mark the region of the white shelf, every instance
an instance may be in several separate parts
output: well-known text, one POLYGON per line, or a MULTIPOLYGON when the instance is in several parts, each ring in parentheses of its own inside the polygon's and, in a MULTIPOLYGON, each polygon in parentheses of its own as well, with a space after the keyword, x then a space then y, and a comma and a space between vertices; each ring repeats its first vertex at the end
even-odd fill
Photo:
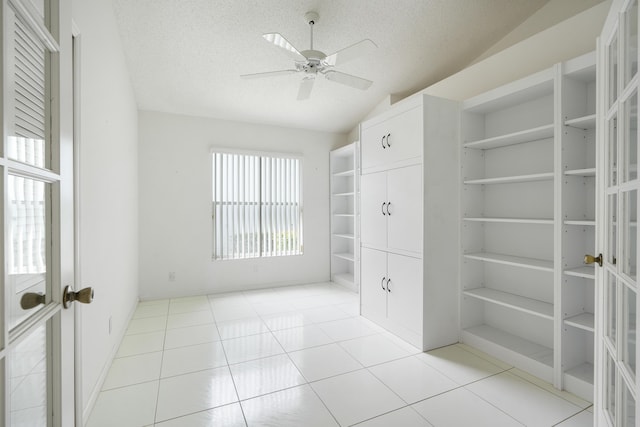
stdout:
POLYGON ((489 149, 496 148, 528 142, 549 138, 553 137, 554 131, 554 125, 552 124, 542 126, 517 132, 476 141, 471 141, 464 144, 464 148, 483 149, 489 149))
POLYGON ((553 350, 549 348, 530 341, 487 325, 481 325, 468 328, 462 330, 469 342, 473 342, 479 339, 501 347, 520 356, 542 364, 549 368, 553 367, 553 350))
POLYGON ((593 266, 581 266, 564 270, 564 274, 570 276, 591 279, 595 279, 595 270, 593 266))
POLYGON ((352 234, 333 234, 334 237, 342 238, 347 239, 353 239, 356 237, 352 234))
POLYGON ((462 220, 472 222, 482 222, 505 223, 528 224, 536 224, 553 225, 553 219, 544 219, 522 218, 511 218, 489 217, 466 217, 462 220))
POLYGON ((464 258, 513 266, 544 271, 553 272, 553 262, 551 261, 529 258, 492 253, 480 252, 478 253, 472 253, 464 254, 464 258))
POLYGON ((593 177, 596 175, 596 168, 586 168, 582 169, 568 170, 564 171, 564 175, 569 176, 593 177))
POLYGON ((567 325, 591 332, 594 332, 594 315, 591 313, 582 313, 565 319, 564 322, 567 325))
POLYGON ((355 142, 331 151, 329 156, 330 166, 330 190, 331 196, 329 211, 331 215, 331 238, 330 276, 333 281, 355 292, 359 291, 357 286, 359 267, 356 262, 359 246, 357 230, 359 229, 358 220, 358 209, 359 175, 358 160, 359 156, 358 143, 355 142))
POLYGON ((352 176, 356 173, 355 172, 352 168, 351 170, 349 170, 338 172, 333 173, 333 176, 336 177, 341 177, 352 176))
POLYGON ((596 125, 596 115, 594 114, 581 117, 567 120, 563 123, 567 126, 586 130, 595 129, 596 125))
POLYGON ((566 371, 565 374, 571 377, 579 380, 589 384, 593 384, 594 376, 594 365, 588 362, 587 362, 578 366, 566 371))
POLYGON ((527 175, 511 176, 492 178, 475 179, 471 180, 465 180, 463 184, 473 184, 478 185, 483 184, 496 184, 517 183, 537 181, 553 180, 554 176, 555 175, 551 172, 547 173, 531 174, 527 175))
POLYGON ((595 226, 595 220, 564 220, 564 224, 567 225, 587 226, 595 226))
POLYGON ((468 296, 499 305, 507 307, 536 316, 551 320, 553 319, 553 306, 552 304, 521 296, 488 288, 482 287, 473 289, 465 290, 463 293, 468 296))
POLYGON ((347 273, 336 273, 338 274, 333 274, 332 279, 332 281, 338 284, 349 287, 353 287, 354 285, 354 278, 353 274, 347 273))
POLYGON ((333 256, 334 256, 341 259, 347 260, 353 262, 354 260, 354 254, 350 253, 334 253, 333 256))

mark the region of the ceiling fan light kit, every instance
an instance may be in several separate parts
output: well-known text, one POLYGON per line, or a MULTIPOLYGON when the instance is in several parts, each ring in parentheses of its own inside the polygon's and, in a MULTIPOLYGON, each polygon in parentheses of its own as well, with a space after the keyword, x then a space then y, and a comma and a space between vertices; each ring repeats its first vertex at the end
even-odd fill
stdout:
POLYGON ((279 33, 270 33, 262 35, 264 39, 278 47, 294 60, 294 69, 283 70, 259 73, 240 75, 245 79, 268 77, 298 73, 303 72, 304 76, 300 84, 297 99, 302 100, 309 99, 316 77, 320 72, 327 80, 362 90, 369 88, 373 82, 362 78, 337 71, 333 68, 372 51, 378 47, 371 40, 365 39, 328 56, 322 52, 313 48, 313 28, 319 19, 318 13, 311 11, 304 15, 305 22, 310 26, 310 49, 300 51, 279 33))

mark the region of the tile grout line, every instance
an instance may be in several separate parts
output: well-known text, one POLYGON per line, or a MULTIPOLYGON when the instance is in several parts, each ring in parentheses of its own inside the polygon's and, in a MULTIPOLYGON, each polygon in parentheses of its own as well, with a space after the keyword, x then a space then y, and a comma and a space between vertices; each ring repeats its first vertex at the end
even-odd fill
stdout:
MULTIPOLYGON (((590 407, 585 408, 577 413, 574 414, 564 419, 553 425, 553 427, 557 426, 574 417, 584 412, 589 412, 588 409, 594 405, 588 406, 590 407)), ((593 419, 593 414, 592 417, 593 419)))
MULTIPOLYGON (((243 418, 246 427, 248 425, 245 412, 240 400, 239 395, 233 374, 231 370, 226 350, 224 346, 220 340, 223 353, 225 357, 225 360, 227 364, 227 369, 232 382, 237 399, 237 404, 240 408, 243 418)), ((214 320, 214 324, 217 331, 219 337, 221 337, 218 325, 215 321, 215 314, 212 306, 211 309, 211 313, 214 320)))
MULTIPOLYGON (((300 371, 298 367, 290 356, 289 353, 285 350, 286 355, 289 360, 304 379, 307 385, 311 390, 334 420, 338 426, 341 426, 336 417, 321 397, 317 392, 304 374, 300 371)), ((279 342, 275 336, 273 337, 279 342)), ((280 344, 283 349, 285 348, 280 344)))
MULTIPOLYGON (((168 314, 167 317, 164 333, 162 351, 161 359, 160 364, 160 371, 158 375, 158 389, 156 395, 156 402, 155 406, 153 424, 156 425, 157 418, 159 398, 161 387, 161 382, 162 372, 164 357, 164 347, 166 340, 166 336, 167 330, 166 326, 168 325, 168 314)), ((170 301, 167 307, 167 314, 170 306, 170 301)))

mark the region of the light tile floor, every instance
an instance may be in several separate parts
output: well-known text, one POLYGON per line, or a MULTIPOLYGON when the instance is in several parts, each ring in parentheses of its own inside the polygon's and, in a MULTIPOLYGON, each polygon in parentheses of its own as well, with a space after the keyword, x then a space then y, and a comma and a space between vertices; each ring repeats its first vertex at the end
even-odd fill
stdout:
POLYGON ((358 296, 337 285, 325 283, 139 303, 89 420, 88 427, 115 426, 199 427, 204 426, 400 426, 404 427, 421 426, 592 426, 592 410, 589 403, 534 379, 525 373, 463 344, 458 344, 423 353, 358 315, 358 296))

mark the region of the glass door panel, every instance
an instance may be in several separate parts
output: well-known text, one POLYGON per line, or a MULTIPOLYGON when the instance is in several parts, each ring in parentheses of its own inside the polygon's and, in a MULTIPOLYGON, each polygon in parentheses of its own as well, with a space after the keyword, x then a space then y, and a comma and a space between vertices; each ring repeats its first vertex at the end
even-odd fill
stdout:
POLYGON ((47 270, 49 256, 48 251, 50 239, 50 186, 44 182, 9 174, 7 180, 7 201, 9 209, 9 227, 7 237, 7 285, 10 297, 10 310, 9 329, 12 329, 42 309, 50 299, 50 284, 48 278, 47 270))
POLYGON ((617 344, 617 281, 614 274, 608 273, 606 283, 605 281, 606 301, 606 307, 607 315, 605 319, 605 329, 606 337, 614 350, 617 344))
POLYGON ((8 359, 7 375, 10 386, 10 422, 12 427, 48 426, 47 411, 47 398, 50 385, 48 378, 47 341, 47 327, 43 325, 33 330, 27 337, 12 347, 8 359))
POLYGON ((607 164, 608 168, 608 186, 615 186, 617 182, 617 115, 615 115, 607 121, 607 137, 608 145, 607 156, 608 160, 607 164))
POLYGON ((624 398, 623 407, 623 412, 621 418, 621 425, 625 427, 637 427, 635 422, 636 418, 636 401, 632 393, 625 385, 624 390, 623 400, 624 398))
POLYGON ((624 86, 626 86, 636 74, 638 69, 638 0, 633 0, 625 13, 626 28, 625 43, 625 55, 626 61, 624 86))
POLYGON ((608 263, 616 265, 617 259, 616 260, 617 249, 617 193, 607 195, 607 203, 606 207, 607 213, 607 237, 608 237, 606 249, 606 254, 605 258, 608 263))
POLYGON ((608 65, 607 69, 608 73, 608 107, 612 106, 616 103, 618 96, 618 36, 616 32, 607 48, 607 53, 608 65))
POLYGON ((636 343, 635 339, 636 335, 636 322, 637 310, 636 312, 637 297, 636 292, 625 285, 623 295, 623 302, 624 316, 622 320, 623 321, 624 345, 622 356, 622 361, 624 362, 632 376, 635 378, 636 372, 636 343))
POLYGON ((622 273, 626 275, 634 282, 636 282, 636 267, 638 257, 637 250, 637 207, 638 201, 637 196, 638 190, 631 190, 622 192, 623 207, 622 224, 621 234, 623 251, 625 256, 621 260, 622 273))
POLYGON ((614 361, 607 352, 606 359, 606 374, 607 380, 605 384, 605 390, 604 395, 605 397, 604 408, 609 418, 615 426, 616 414, 616 376, 617 374, 614 361))
POLYGON ((628 182, 637 179, 637 166, 638 154, 637 150, 638 140, 637 134, 638 120, 637 107, 638 109, 638 98, 637 91, 634 91, 632 95, 624 102, 625 120, 625 131, 623 139, 622 154, 623 162, 620 177, 621 182, 628 182))

